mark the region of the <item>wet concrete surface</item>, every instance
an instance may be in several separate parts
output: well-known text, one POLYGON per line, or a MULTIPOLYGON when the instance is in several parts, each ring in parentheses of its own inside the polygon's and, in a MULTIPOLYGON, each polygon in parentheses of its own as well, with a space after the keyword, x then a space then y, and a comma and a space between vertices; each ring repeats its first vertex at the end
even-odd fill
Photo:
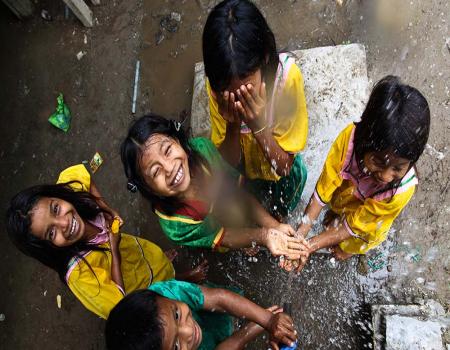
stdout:
MULTIPOLYGON (((140 58, 142 70, 137 112, 152 111, 176 117, 184 110, 190 111, 194 62, 201 61, 201 31, 209 8, 218 1, 198 0, 109 1, 92 9, 99 23, 92 29, 83 28, 73 17, 65 21, 63 4, 50 1, 40 1, 38 7, 48 9, 55 19, 47 23, 38 16, 23 22, 18 21, 0 3, 1 77, 0 100, 1 104, 0 153, 2 190, 0 196, 0 209, 4 212, 10 197, 22 188, 37 183, 54 181, 61 168, 90 158, 98 150, 106 160, 94 178, 105 197, 126 219, 126 231, 141 235, 166 247, 171 246, 162 235, 148 204, 137 195, 127 192, 118 153, 119 144, 132 118, 130 111, 135 61, 140 58), (61 90, 73 114, 72 127, 66 135, 46 122, 61 90), (164 29, 161 43, 160 21, 172 12, 182 15, 177 30, 172 33, 164 29), (75 56, 81 50, 88 52, 79 62, 75 56)), ((396 223, 389 242, 381 249, 383 266, 364 277, 358 274, 358 259, 336 264, 329 256, 313 257, 310 265, 294 281, 291 291, 294 316, 299 329, 302 349, 370 349, 369 314, 367 304, 374 301, 404 303, 430 297, 436 298, 449 308, 448 266, 449 168, 448 160, 449 104, 449 2, 436 0, 399 2, 401 7, 384 9, 388 0, 298 1, 257 0, 276 36, 279 49, 290 50, 352 42, 366 45, 369 78, 374 82, 388 73, 398 74, 407 82, 423 91, 431 105, 432 125, 429 146, 418 164, 420 184, 413 199, 396 223)), ((20 253, 9 243, 4 228, 0 237, 0 312, 6 316, 0 323, 0 347, 6 349, 104 349, 103 321, 88 312, 58 279, 57 274, 20 253), (62 309, 57 308, 56 297, 62 295, 62 309)), ((265 306, 280 302, 286 290, 287 275, 276 267, 276 262, 261 251, 255 264, 237 252, 222 255, 182 249, 179 262, 196 262, 206 255, 211 263, 210 279, 216 283, 237 285, 250 297, 265 306)), ((249 349, 265 349, 262 339, 249 349)))

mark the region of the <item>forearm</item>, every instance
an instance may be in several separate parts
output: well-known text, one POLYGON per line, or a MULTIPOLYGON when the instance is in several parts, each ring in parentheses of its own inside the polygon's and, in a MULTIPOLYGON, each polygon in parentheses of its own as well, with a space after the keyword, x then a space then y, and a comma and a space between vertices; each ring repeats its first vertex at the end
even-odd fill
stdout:
POLYGON ((227 313, 238 318, 245 318, 246 320, 254 322, 262 327, 266 329, 268 328, 273 314, 269 311, 263 308, 244 297, 227 289, 215 288, 211 288, 200 286, 204 295, 204 309, 210 311, 217 311, 227 313))
POLYGON ((241 156, 240 135, 240 124, 227 122, 226 129, 226 133, 225 138, 221 145, 218 148, 222 156, 231 166, 236 167, 239 165, 240 160, 241 156))
POLYGON ((309 240, 310 246, 310 254, 320 249, 334 246, 347 239, 352 237, 343 224, 341 224, 336 228, 332 227, 326 230, 325 231, 309 240))
POLYGON ((260 245, 266 245, 266 239, 267 233, 266 229, 262 228, 226 228, 224 237, 222 241, 221 245, 228 248, 234 249, 251 247, 253 244, 260 245))
POLYGON ((116 248, 111 248, 112 259, 111 268, 111 277, 114 282, 125 292, 124 285, 121 269, 121 256, 118 247, 116 248))
POLYGON ((272 166, 276 172, 280 176, 285 176, 289 175, 293 162, 294 156, 287 152, 282 149, 274 138, 272 132, 268 127, 261 132, 253 135, 254 136, 262 150, 267 160, 272 166))
POLYGON ((323 207, 317 200, 313 194, 305 210, 304 214, 302 218, 302 221, 298 230, 305 237, 310 230, 313 224, 317 219, 323 207))
POLYGON ((249 323, 244 326, 238 331, 237 331, 231 336, 218 345, 214 350, 239 350, 244 349, 246 345, 257 338, 264 330, 263 328, 253 323, 249 323))
POLYGON ((90 189, 89 193, 90 192, 97 200, 96 200, 98 205, 103 209, 108 212, 112 214, 112 210, 106 202, 102 196, 98 188, 94 182, 95 181, 91 180, 90 189))

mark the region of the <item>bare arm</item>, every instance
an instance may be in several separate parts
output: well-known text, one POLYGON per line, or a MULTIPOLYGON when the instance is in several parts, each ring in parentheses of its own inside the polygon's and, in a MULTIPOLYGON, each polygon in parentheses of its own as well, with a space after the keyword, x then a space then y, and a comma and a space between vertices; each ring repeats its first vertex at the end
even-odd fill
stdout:
MULTIPOLYGON (((261 307, 244 297, 228 290, 215 288, 209 288, 201 286, 201 289, 204 295, 204 310, 225 312, 234 316, 252 321, 258 324, 268 331, 272 338, 286 344, 290 344, 296 341, 296 332, 291 317, 286 314, 282 313, 273 314, 269 311, 261 307)), ((238 346, 234 349, 240 349, 238 346)), ((236 345, 236 341, 232 342, 236 345)))
POLYGON ((226 339, 217 346, 214 350, 239 350, 244 349, 247 344, 257 338, 265 329, 253 322, 250 322, 243 327, 238 331, 236 331, 233 335, 226 339))
POLYGON ((226 133, 225 138, 221 145, 218 148, 218 149, 222 156, 231 166, 236 167, 238 166, 241 158, 240 133, 240 124, 235 123, 227 122, 226 129, 226 133))
POLYGON ((225 234, 222 242, 222 246, 234 249, 252 247, 253 243, 257 245, 261 245, 267 247, 274 256, 284 255, 290 259, 298 259, 307 255, 308 247, 302 238, 293 237, 283 232, 276 229, 256 228, 229 228, 225 230, 225 234))
MULTIPOLYGON (((283 177, 289 175, 294 159, 294 155, 287 152, 282 149, 277 142, 273 136, 271 129, 266 128, 261 132, 253 135, 262 149, 266 159, 272 166, 278 175, 283 177)), ((252 132, 253 131, 261 130, 262 126, 258 129, 252 128, 252 132)))
POLYGON ((119 246, 121 237, 120 233, 110 233, 110 246, 112 258, 111 267, 111 279, 121 288, 124 293, 125 291, 124 284, 121 269, 121 256, 119 246))
POLYGON ((302 221, 299 228, 297 232, 301 234, 304 238, 307 235, 310 230, 312 226, 314 221, 316 221, 323 207, 318 201, 315 197, 313 194, 305 210, 302 221))
POLYGON ((342 223, 337 227, 331 227, 309 240, 310 246, 310 254, 320 249, 334 246, 347 239, 352 237, 344 225, 342 223))

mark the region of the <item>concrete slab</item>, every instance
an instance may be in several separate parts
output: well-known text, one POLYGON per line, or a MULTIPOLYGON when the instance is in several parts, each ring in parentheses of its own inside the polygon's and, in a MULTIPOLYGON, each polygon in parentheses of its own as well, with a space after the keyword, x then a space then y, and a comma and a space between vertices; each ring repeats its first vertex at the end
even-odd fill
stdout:
MULTIPOLYGON (((292 53, 303 74, 309 119, 309 133, 307 146, 303 153, 308 170, 308 179, 302 199, 308 200, 311 195, 329 149, 333 141, 341 130, 351 122, 357 120, 363 111, 368 94, 368 83, 366 63, 366 55, 364 46, 359 44, 350 44, 293 51, 292 53)), ((195 71, 191 117, 191 127, 194 136, 209 136, 210 130, 209 108, 205 85, 203 62, 195 64, 195 71)))
POLYGON ((441 325, 437 322, 425 320, 420 320, 415 318, 395 315, 386 317, 386 350, 445 350, 442 344, 441 325))
POLYGON ((443 334, 450 325, 450 318, 446 313, 442 305, 433 300, 429 300, 419 305, 372 305, 372 322, 374 341, 374 350, 401 350, 405 349, 418 350, 426 349, 429 350, 444 350, 443 334))

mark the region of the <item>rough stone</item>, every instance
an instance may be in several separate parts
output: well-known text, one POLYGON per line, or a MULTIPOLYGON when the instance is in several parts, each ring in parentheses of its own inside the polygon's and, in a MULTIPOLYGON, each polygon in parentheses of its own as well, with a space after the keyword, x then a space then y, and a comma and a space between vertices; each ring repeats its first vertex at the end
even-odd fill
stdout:
MULTIPOLYGON (((302 50, 292 52, 303 74, 309 121, 309 132, 307 146, 302 153, 308 169, 308 180, 303 195, 303 199, 309 198, 313 191, 314 185, 321 171, 325 158, 332 143, 342 129, 351 122, 359 118, 363 110, 368 94, 368 84, 365 49, 363 45, 356 44, 331 46, 302 50)), ((194 136, 209 136, 210 130, 209 108, 206 90, 203 62, 195 64, 195 71, 191 117, 191 127, 194 136)))

